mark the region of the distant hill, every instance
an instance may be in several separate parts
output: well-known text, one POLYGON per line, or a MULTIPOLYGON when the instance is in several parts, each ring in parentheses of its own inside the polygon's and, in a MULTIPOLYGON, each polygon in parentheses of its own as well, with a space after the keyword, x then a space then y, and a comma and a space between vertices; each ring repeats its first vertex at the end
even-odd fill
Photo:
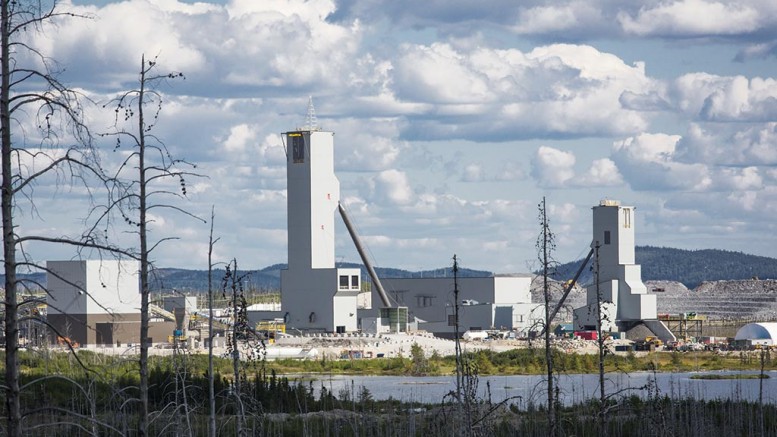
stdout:
MULTIPOLYGON (((183 291, 189 290, 194 291, 207 291, 207 270, 192 270, 168 268, 157 269, 157 279, 154 286, 154 290, 166 290, 175 289, 183 291)), ((250 271, 246 279, 246 286, 250 288, 267 291, 280 289, 280 271, 286 268, 287 264, 277 264, 258 270, 250 271)), ((375 267, 376 272, 380 278, 412 278, 435 277, 453 277, 451 267, 430 270, 416 271, 411 271, 393 268, 375 267)), ((476 277, 491 276, 492 272, 461 268, 459 272, 459 277, 476 277)), ((366 270, 361 264, 353 263, 337 263, 338 268, 362 268, 363 280, 369 281, 366 270)), ((213 275, 214 289, 218 290, 225 270, 215 270, 213 275)))
MULTIPOLYGON (((777 279, 777 259, 729 251, 712 249, 702 250, 686 250, 662 247, 638 246, 636 250, 636 262, 642 266, 642 280, 647 281, 667 280, 679 282, 692 289, 704 281, 751 279, 755 277, 762 279, 777 279)), ((156 280, 152 282, 153 291, 176 289, 182 291, 207 291, 207 270, 192 270, 172 268, 161 268, 156 270, 156 280)), ((251 271, 246 280, 246 286, 252 289, 265 290, 278 290, 280 286, 280 271, 286 268, 286 264, 275 264, 259 270, 251 271)), ((419 271, 411 271, 387 267, 376 267, 378 277, 388 278, 452 277, 452 272, 450 267, 419 271)), ((571 279, 579 267, 583 259, 563 264, 557 267, 554 279, 562 280, 571 279)), ((460 277, 476 277, 491 276, 492 272, 462 268, 459 272, 460 277)), ((219 290, 224 270, 214 270, 213 279, 214 289, 219 290)), ((592 273, 589 265, 582 274, 579 283, 587 284, 592 282, 592 273)), ((37 282, 45 283, 45 275, 41 273, 20 276, 37 282)), ((348 268, 363 267, 356 263, 337 263, 338 267, 348 268)), ((366 270, 362 268, 364 281, 369 281, 366 270)))
MULTIPOLYGON (((735 280, 756 278, 765 279, 777 279, 777 259, 724 250, 711 249, 699 250, 686 250, 662 247, 644 246, 636 246, 635 251, 636 262, 641 265, 643 281, 666 280, 680 282, 690 289, 697 287, 702 281, 735 280)), ((564 280, 572 278, 583 260, 558 265, 554 279, 564 280)), ((592 272, 589 264, 578 282, 582 284, 592 283, 592 272)))

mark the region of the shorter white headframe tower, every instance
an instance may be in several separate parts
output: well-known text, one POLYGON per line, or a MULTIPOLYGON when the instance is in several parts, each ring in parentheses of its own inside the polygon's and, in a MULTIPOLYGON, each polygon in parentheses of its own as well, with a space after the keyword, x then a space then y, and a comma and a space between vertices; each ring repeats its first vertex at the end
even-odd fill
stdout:
MULTIPOLYGON (((602 305, 602 330, 607 331, 626 330, 640 322, 657 320, 656 296, 648 293, 641 277, 641 266, 635 263, 635 208, 628 206, 621 206, 617 200, 602 200, 598 206, 593 207, 593 238, 592 247, 595 251, 598 245, 598 261, 594 258, 592 267, 596 270, 598 266, 599 289, 602 305)), ((597 295, 596 272, 594 270, 594 283, 587 288, 587 305, 574 311, 575 329, 597 329, 597 295)))
POLYGON ((281 298, 287 326, 294 329, 333 332, 355 331, 357 327, 356 311, 358 294, 361 288, 360 269, 337 269, 335 265, 335 215, 340 197, 340 186, 334 171, 334 133, 320 130, 316 125, 315 115, 311 101, 308 108, 307 127, 285 133, 287 165, 288 269, 281 271, 281 298))

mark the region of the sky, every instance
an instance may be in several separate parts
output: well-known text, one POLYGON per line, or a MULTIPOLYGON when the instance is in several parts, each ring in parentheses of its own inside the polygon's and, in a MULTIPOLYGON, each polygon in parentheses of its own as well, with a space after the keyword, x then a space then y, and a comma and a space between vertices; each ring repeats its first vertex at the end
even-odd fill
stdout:
MULTIPOLYGON (((152 238, 167 239, 152 254, 157 266, 206 269, 211 212, 213 208, 214 261, 237 259, 241 268, 256 269, 287 261, 285 153, 280 134, 304 125, 311 96, 319 128, 335 132, 335 166, 344 203, 375 265, 417 270, 449 266, 455 253, 462 267, 517 274, 537 269, 538 205, 545 196, 550 226, 556 237, 555 260, 566 262, 584 257, 591 242, 591 208, 605 198, 636 207, 636 244, 691 249, 721 249, 777 257, 777 3, 772 0, 572 0, 568 1, 448 0, 232 0, 204 2, 169 0, 63 0, 59 9, 85 18, 62 17, 25 36, 28 42, 55 62, 61 81, 81 92, 93 104, 84 110, 93 133, 109 132, 113 126, 112 98, 136 86, 142 56, 157 61, 157 72, 182 72, 186 78, 166 81, 156 89, 164 99, 153 132, 176 157, 196 164, 199 177, 187 178, 187 199, 174 203, 203 221, 167 208, 152 212, 152 238)), ((19 205, 21 230, 60 235, 82 232, 91 204, 78 184, 62 176, 40 180, 35 188, 35 207, 19 205)), ((338 218, 337 261, 359 262, 358 255, 338 218)), ((112 140, 97 136, 94 142, 106 167, 116 166, 126 149, 115 151, 112 140)), ((40 259, 79 257, 71 248, 45 249, 30 245, 28 253, 40 259)), ((134 240, 117 224, 109 234, 132 245, 134 240)))

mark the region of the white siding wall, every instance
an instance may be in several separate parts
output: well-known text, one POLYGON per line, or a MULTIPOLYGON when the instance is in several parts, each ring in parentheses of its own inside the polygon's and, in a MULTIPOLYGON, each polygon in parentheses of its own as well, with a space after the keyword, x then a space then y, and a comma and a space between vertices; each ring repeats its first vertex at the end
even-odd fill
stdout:
POLYGON ((53 314, 65 313, 72 314, 123 314, 139 312, 140 298, 138 279, 139 263, 135 261, 97 260, 84 260, 80 261, 47 261, 47 268, 56 274, 47 274, 49 293, 49 312, 53 314), (84 289, 85 293, 80 292, 79 288, 84 289), (66 280, 59 279, 56 275, 60 276, 66 280))
POLYGON ((531 302, 531 292, 530 288, 532 279, 530 276, 525 276, 514 277, 508 276, 502 277, 498 276, 493 278, 494 282, 494 303, 501 303, 531 302))
POLYGON ((334 155, 333 132, 311 132, 310 158, 311 186, 311 196, 309 200, 311 211, 311 268, 333 268, 335 264, 335 213, 340 197, 340 191, 339 182, 334 173, 334 155))
POLYGON ((338 296, 334 297, 334 327, 341 326, 345 326, 346 332, 353 332, 357 330, 357 295, 349 295, 345 296, 338 296))

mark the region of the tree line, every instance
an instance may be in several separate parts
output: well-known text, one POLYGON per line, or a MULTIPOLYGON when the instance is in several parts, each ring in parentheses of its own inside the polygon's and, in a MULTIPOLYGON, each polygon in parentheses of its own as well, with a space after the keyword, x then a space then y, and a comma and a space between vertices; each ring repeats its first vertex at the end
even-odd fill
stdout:
MULTIPOLYGON (((738 252, 714 249, 694 250, 686 250, 666 247, 636 246, 635 251, 636 263, 641 265, 642 277, 643 281, 663 280, 679 282, 691 290, 705 281, 761 279, 777 279, 777 259, 738 252)), ((553 277, 558 280, 569 280, 578 269, 582 260, 559 264, 553 277)), ((591 272, 588 268, 582 274, 579 283, 590 284, 594 280, 591 272)))

